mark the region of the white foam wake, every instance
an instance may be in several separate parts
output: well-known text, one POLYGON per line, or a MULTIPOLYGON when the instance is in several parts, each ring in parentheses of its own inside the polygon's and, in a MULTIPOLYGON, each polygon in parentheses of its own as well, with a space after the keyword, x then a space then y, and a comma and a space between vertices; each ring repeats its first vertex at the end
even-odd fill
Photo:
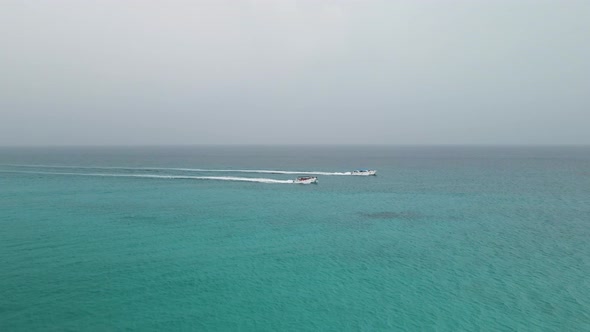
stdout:
POLYGON ((310 175, 352 175, 352 172, 336 172, 314 171, 298 171, 276 170, 259 170, 237 169, 209 169, 187 168, 175 168, 153 167, 118 167, 96 166, 77 166, 55 165, 35 165, 13 164, 5 164, 0 166, 24 167, 35 168, 56 168, 79 169, 94 169, 117 170, 130 170, 153 171, 174 171, 197 172, 202 172, 247 173, 272 174, 310 175))
POLYGON ((43 174, 50 175, 60 175, 83 176, 113 177, 125 177, 142 178, 165 179, 180 179, 203 180, 237 181, 246 182, 269 183, 286 184, 290 184, 294 183, 294 180, 282 180, 263 178, 254 178, 223 176, 218 177, 214 176, 195 176, 173 175, 143 174, 123 174, 101 173, 82 173, 60 172, 27 171, 0 170, 0 172, 7 173, 43 174))
POLYGON ((214 172, 229 172, 252 173, 275 174, 287 174, 308 175, 351 175, 351 172, 334 172, 312 171, 293 171, 271 170, 215 170, 183 169, 186 171, 214 172))

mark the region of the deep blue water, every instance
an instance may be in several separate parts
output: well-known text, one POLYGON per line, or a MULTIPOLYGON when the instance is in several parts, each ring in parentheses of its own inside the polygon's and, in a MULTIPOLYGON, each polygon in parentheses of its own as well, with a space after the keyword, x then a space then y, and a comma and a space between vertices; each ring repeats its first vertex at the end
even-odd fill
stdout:
POLYGON ((495 331, 590 331, 590 147, 234 147, 85 148, 0 148, 0 331, 202 330, 207 331, 425 331, 495 331), (298 175, 280 174, 189 171, 170 168, 342 172, 362 168, 378 169, 378 177, 319 175, 319 185, 305 185, 201 179, 197 177, 233 177, 290 180, 298 175))

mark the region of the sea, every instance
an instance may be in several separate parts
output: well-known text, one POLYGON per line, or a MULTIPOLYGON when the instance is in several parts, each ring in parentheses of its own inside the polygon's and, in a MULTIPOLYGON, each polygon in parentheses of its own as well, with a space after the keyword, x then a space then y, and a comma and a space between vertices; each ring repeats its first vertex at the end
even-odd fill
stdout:
POLYGON ((590 147, 472 146, 174 146, 165 147, 0 147, 0 331, 590 331, 590 147), (291 182, 300 174, 318 176, 318 184, 302 185, 291 182), (378 176, 354 176, 342 174, 357 169, 376 169, 378 176))

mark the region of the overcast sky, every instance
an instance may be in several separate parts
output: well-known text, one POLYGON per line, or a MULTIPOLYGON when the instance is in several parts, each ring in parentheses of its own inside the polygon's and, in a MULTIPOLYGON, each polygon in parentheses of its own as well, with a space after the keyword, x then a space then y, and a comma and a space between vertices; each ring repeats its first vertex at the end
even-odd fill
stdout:
POLYGON ((99 0, 46 1, 0 0, 0 145, 140 145, 187 144, 590 144, 590 1, 545 0, 476 1, 266 0, 141 1, 99 0))

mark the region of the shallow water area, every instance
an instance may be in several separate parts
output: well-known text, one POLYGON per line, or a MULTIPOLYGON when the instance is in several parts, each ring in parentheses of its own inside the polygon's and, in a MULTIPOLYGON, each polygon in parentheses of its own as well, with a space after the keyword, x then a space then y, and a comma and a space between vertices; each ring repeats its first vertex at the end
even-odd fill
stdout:
POLYGON ((7 331, 55 330, 159 330, 166 329, 286 331, 427 330, 499 330, 572 331, 590 330, 590 246, 590 147, 262 147, 210 146, 204 147, 84 148, 0 148, 0 295, 0 329, 7 331), (320 182, 316 185, 298 185, 291 183, 297 176, 316 172, 320 182), (342 176, 338 174, 361 168, 377 169, 377 176, 342 176))

